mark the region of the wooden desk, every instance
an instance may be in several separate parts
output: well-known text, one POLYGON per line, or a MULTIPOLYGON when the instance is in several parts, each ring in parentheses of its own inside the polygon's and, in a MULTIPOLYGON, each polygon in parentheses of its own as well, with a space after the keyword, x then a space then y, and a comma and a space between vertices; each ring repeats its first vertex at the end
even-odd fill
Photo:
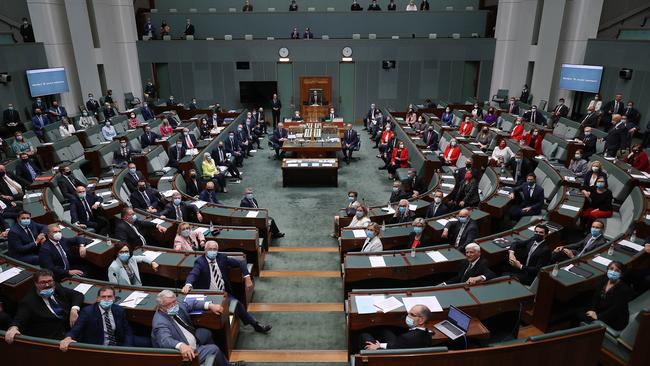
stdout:
POLYGON ((301 142, 297 139, 293 140, 285 141, 281 148, 284 152, 293 153, 299 158, 310 158, 325 157, 334 155, 335 156, 337 152, 341 150, 341 141, 325 141, 321 142, 315 141, 307 141, 301 142))
POLYGON ((281 165, 283 181, 283 187, 292 186, 329 186, 338 187, 338 159, 288 159, 284 158, 281 165))
MULTIPOLYGON (((468 338, 479 339, 486 339, 490 337, 490 331, 479 319, 475 317, 471 317, 469 328, 466 335, 468 338)), ((450 338, 444 335, 441 331, 435 330, 432 336, 433 346, 450 341, 450 338)), ((430 329, 435 329, 433 327, 430 329)))
POLYGON ((301 105, 300 109, 301 113, 306 122, 319 122, 323 116, 327 115, 330 109, 330 105, 301 105))

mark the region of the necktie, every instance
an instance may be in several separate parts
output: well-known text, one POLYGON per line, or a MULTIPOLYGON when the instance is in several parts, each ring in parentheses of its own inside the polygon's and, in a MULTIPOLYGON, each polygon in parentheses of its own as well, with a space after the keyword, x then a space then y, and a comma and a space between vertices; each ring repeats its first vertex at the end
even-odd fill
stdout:
POLYGON ((181 148, 178 147, 178 145, 176 149, 177 153, 177 160, 178 162, 181 158, 181 148))
POLYGON ((224 162, 223 148, 222 150, 220 147, 219 152, 220 162, 224 162))
POLYGON ((32 180, 34 180, 36 178, 37 174, 35 170, 31 165, 30 163, 26 163, 26 166, 31 176, 32 180))
POLYGON ((590 250, 591 245, 592 245, 595 240, 596 239, 592 236, 588 241, 582 250, 578 255, 578 257, 580 257, 585 253, 590 250))
POLYGON ((250 200, 250 201, 252 204, 254 208, 258 208, 258 207, 255 201, 254 200, 250 200))
POLYGON ((187 135, 186 138, 186 142, 187 148, 192 149, 193 149, 193 145, 191 139, 189 135, 187 135))
POLYGON ((142 244, 142 245, 146 245, 146 241, 144 237, 142 236, 134 225, 129 224, 133 229, 136 234, 139 238, 142 244))
POLYGON ((536 123, 535 122, 536 113, 534 111, 532 114, 532 123, 536 123))
POLYGON ((474 265, 475 264, 470 262, 463 275, 462 280, 467 280, 467 277, 466 277, 473 267, 474 265))
POLYGON ((29 234, 31 238, 34 243, 36 242, 35 239, 35 238, 30 228, 28 227, 24 228, 24 230, 29 234))
POLYGON ((210 261, 210 262, 212 277, 216 286, 215 290, 222 291, 224 290, 224 283, 220 269, 215 260, 210 261))
POLYGON ((183 219, 182 212, 179 204, 177 207, 176 205, 176 219, 180 221, 184 220, 183 219))
POLYGON ((64 311, 63 310, 59 304, 54 298, 55 297, 51 296, 47 300, 56 317, 61 319, 64 315, 64 311))
POLYGON ((151 206, 151 202, 147 194, 143 190, 142 195, 143 197, 147 206, 149 207, 151 206))
POLYGON ((108 346, 112 346, 116 345, 116 341, 114 331, 112 324, 110 320, 109 313, 108 311, 104 311, 104 317, 103 315, 104 322, 106 329, 106 337, 108 341, 108 346))
POLYGON ((84 207, 85 212, 86 212, 87 219, 89 222, 92 216, 92 212, 90 207, 86 199, 82 199, 82 203, 84 207))
POLYGON ((174 320, 189 332, 193 335, 194 335, 196 330, 192 325, 185 322, 179 315, 175 315, 174 318, 174 320))
POLYGON ((461 239, 463 233, 466 226, 467 222, 462 224, 460 229, 456 238, 455 245, 457 247, 459 246, 461 239))
POLYGON ((615 102, 614 108, 614 112, 615 114, 618 110, 618 102, 615 102))
POLYGON ((526 266, 528 266, 532 255, 537 248, 541 243, 534 242, 528 254, 526 261, 526 266))
POLYGON ((60 243, 53 243, 63 261, 64 265, 64 270, 68 270, 69 268, 69 262, 66 254, 62 247, 61 247, 60 243))

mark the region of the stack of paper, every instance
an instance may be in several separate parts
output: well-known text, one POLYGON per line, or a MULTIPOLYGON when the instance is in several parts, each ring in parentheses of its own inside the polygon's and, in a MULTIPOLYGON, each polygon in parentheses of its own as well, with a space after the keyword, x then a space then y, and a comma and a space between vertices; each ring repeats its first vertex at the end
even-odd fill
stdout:
POLYGON ((565 204, 562 204, 560 208, 563 209, 565 209, 577 212, 581 210, 579 209, 581 208, 573 206, 565 204))
POLYGON ((437 251, 427 251, 426 254, 436 263, 440 262, 444 262, 448 260, 441 252, 437 251))
POLYGON ((444 219, 440 219, 436 220, 436 222, 443 226, 446 226, 449 221, 450 220, 444 219))
POLYGON ((100 179, 99 184, 104 184, 111 183, 113 182, 113 178, 111 177, 107 178, 104 178, 100 179))
POLYGON ((592 260, 597 263, 601 264, 606 267, 613 261, 609 259, 601 256, 600 255, 595 257, 592 260))
POLYGON ((93 287, 93 285, 92 284, 80 283, 73 289, 76 291, 81 293, 85 295, 88 291, 89 289, 93 287))
POLYGON ((148 294, 140 291, 134 291, 123 301, 118 305, 124 306, 122 307, 134 308, 148 296, 148 294))
POLYGON ((372 256, 368 257, 369 260, 372 268, 382 267, 386 267, 386 264, 384 259, 383 256, 372 256))
POLYGON ((86 250, 87 249, 93 246, 102 242, 103 241, 99 239, 95 239, 90 243, 85 245, 86 250))
POLYGON ((439 302, 435 296, 420 296, 416 297, 406 297, 402 298, 403 303, 406 311, 410 311, 413 306, 420 305, 425 305, 432 312, 442 312, 443 310, 439 302))
POLYGON ((141 254, 150 260, 153 261, 162 254, 162 252, 150 251, 145 251, 141 254))
POLYGON ((373 314, 377 312, 377 308, 373 305, 377 302, 384 300, 384 295, 362 295, 360 296, 354 296, 358 315, 359 314, 373 314))
POLYGON ((165 221, 159 218, 157 218, 150 221, 153 223, 159 225, 164 223, 165 221))
POLYGON ((198 200, 191 203, 193 204, 193 205, 200 209, 201 208, 208 203, 206 201, 198 200))
POLYGON ((374 303, 374 306, 383 312, 386 313, 399 308, 403 306, 402 302, 393 296, 392 296, 388 298, 374 303))
POLYGON ((410 211, 414 211, 417 210, 418 207, 417 204, 409 204, 409 209, 410 211))
POLYGON ((643 246, 632 242, 627 240, 621 240, 619 243, 619 244, 635 250, 638 251, 640 251, 644 249, 644 247, 643 246))
POLYGON ((354 229, 356 230, 352 230, 352 231, 354 238, 366 238, 365 230, 361 229, 354 229))
POLYGON ((0 273, 0 283, 2 283, 14 277, 19 274, 22 270, 22 268, 18 268, 14 267, 0 273))
POLYGON ((246 212, 246 218, 256 218, 258 215, 259 211, 253 210, 246 212))

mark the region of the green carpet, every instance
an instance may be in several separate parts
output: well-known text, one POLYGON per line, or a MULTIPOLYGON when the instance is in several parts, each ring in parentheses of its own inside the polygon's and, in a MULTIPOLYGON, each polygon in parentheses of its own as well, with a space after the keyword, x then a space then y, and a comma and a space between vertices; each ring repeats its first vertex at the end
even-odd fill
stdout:
POLYGON ((290 269, 296 271, 308 271, 312 270, 327 271, 340 271, 341 268, 338 253, 328 252, 274 252, 267 255, 265 261, 264 270, 285 270, 290 269))
MULTIPOLYGON (((339 278, 329 278, 307 277, 303 278, 281 277, 273 277, 269 278, 260 278, 256 279, 255 288, 253 295, 253 302, 258 303, 336 303, 343 301, 343 295, 342 280, 339 278)), ((277 253, 270 253, 270 257, 277 253)), ((286 270, 293 270, 292 266, 286 270)), ((334 252, 329 254, 336 255, 334 252)))

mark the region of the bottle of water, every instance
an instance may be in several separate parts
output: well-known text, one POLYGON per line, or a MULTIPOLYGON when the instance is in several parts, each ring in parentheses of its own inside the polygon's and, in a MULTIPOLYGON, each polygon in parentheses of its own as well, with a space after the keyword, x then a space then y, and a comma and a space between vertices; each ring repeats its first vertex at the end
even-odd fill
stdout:
POLYGON ((416 256, 416 252, 415 248, 412 247, 410 253, 410 257, 413 258, 416 256))
POLYGON ((636 242, 637 237, 636 234, 636 230, 634 230, 631 235, 630 237, 630 241, 632 242, 636 242))
POLYGON ((209 229, 211 235, 214 229, 213 223, 214 222, 210 221, 210 224, 209 229))
POLYGON ((386 228, 385 223, 385 221, 382 221, 381 232, 384 233, 386 228))
POLYGON ((109 246, 112 244, 110 240, 110 238, 108 234, 106 234, 105 241, 109 246))
POLYGON ((612 243, 608 249, 607 253, 610 257, 611 256, 614 254, 614 243, 613 245, 612 243))
POLYGON ((556 262, 552 270, 551 275, 552 277, 556 277, 558 275, 559 269, 559 264, 557 263, 556 262))

